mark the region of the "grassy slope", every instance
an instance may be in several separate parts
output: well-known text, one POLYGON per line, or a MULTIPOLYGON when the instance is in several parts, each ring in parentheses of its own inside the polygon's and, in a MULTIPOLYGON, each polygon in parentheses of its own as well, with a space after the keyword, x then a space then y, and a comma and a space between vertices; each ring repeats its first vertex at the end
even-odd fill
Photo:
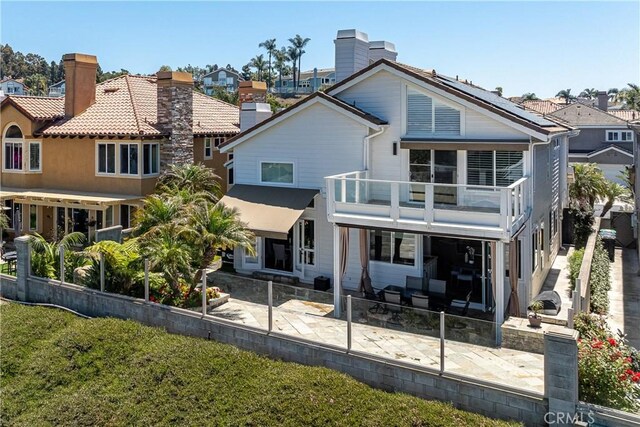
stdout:
POLYGON ((159 329, 146 327, 134 322, 111 319, 84 320, 57 310, 4 304, 0 306, 1 402, 2 425, 213 425, 296 426, 300 425, 427 426, 466 426, 510 425, 454 409, 446 404, 375 390, 344 375, 324 368, 315 368, 275 361, 216 342, 168 334, 159 329))

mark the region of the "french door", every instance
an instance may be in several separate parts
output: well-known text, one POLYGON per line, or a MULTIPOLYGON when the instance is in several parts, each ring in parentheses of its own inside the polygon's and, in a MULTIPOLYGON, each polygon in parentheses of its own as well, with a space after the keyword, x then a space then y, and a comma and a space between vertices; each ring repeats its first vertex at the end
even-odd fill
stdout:
MULTIPOLYGON (((441 184, 457 184, 457 151, 453 150, 414 150, 410 150, 409 171, 410 181, 415 182, 441 184)), ((434 188, 434 202, 437 204, 456 204, 457 200, 457 188, 454 186, 444 185, 438 186, 437 184, 434 188)), ((420 185, 411 185, 409 197, 409 201, 420 202, 424 202, 425 198, 424 190, 424 186, 420 185)))
POLYGON ((303 278, 305 275, 305 269, 314 268, 316 264, 315 249, 315 221, 310 219, 301 219, 296 224, 296 250, 297 254, 296 261, 296 270, 303 278))

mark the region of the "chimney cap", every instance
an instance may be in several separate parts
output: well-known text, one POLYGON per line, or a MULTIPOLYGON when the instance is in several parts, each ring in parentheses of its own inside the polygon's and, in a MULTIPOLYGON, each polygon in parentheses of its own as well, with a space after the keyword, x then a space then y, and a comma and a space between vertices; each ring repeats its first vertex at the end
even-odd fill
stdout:
POLYGON ((373 41, 369 42, 369 48, 370 50, 375 49, 384 49, 391 52, 396 52, 394 43, 393 43, 386 41, 383 40, 379 41, 373 41))
POLYGON ((156 73, 157 80, 169 80, 178 83, 184 83, 193 84, 193 78, 192 74, 187 72, 165 71, 160 71, 156 73))
POLYGON ((368 42, 368 37, 367 33, 362 32, 355 29, 346 29, 344 30, 339 30, 337 33, 337 39, 347 39, 354 38, 359 39, 363 41, 368 42))
POLYGON ((241 106, 241 111, 253 111, 266 113, 270 113, 271 109, 270 104, 262 102, 251 102, 247 103, 243 103, 241 106))
POLYGON ((72 61, 93 64, 97 64, 97 58, 95 55, 91 55, 79 53, 69 53, 63 55, 63 61, 72 61))
POLYGON ((250 88, 262 90, 267 90, 267 87, 266 82, 256 81, 251 80, 249 81, 243 81, 239 82, 239 88, 250 88))

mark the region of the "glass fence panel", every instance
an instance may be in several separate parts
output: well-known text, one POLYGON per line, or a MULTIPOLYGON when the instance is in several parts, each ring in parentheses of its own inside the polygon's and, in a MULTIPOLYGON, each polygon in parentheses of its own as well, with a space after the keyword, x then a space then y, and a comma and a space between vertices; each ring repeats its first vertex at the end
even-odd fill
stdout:
POLYGON ((433 189, 434 193, 434 203, 435 207, 440 209, 467 210, 477 212, 500 213, 500 189, 494 188, 471 186, 461 186, 441 185, 435 184, 433 189))

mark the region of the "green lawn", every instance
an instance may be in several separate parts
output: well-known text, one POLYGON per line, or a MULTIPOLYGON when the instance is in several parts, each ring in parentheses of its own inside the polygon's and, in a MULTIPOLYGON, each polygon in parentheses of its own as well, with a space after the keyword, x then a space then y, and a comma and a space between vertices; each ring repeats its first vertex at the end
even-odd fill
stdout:
POLYGON ((337 425, 380 426, 497 426, 514 425, 457 410, 447 404, 376 390, 332 370, 276 361, 212 341, 174 335, 130 321, 111 319, 84 320, 59 310, 4 304, 0 306, 1 401, 0 405, 1 425, 111 425, 200 425, 287 426, 337 425))

